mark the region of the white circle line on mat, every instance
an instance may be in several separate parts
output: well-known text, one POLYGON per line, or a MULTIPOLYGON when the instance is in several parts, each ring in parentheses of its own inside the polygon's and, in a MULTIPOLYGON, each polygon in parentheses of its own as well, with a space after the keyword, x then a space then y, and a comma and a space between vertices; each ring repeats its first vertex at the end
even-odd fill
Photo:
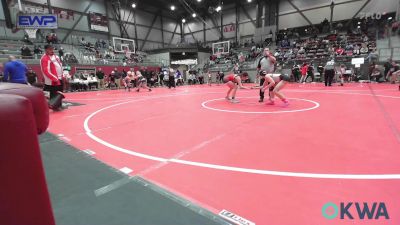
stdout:
POLYGON ((83 125, 87 135, 93 140, 116 151, 124 153, 130 155, 155 161, 168 162, 199 167, 213 169, 245 173, 265 175, 279 176, 290 177, 305 178, 322 179, 342 179, 365 180, 396 180, 400 179, 400 174, 335 174, 313 173, 292 172, 284 171, 263 170, 259 169, 246 168, 229 166, 213 164, 191 161, 176 159, 168 159, 141 153, 137 152, 114 145, 103 140, 94 135, 89 126, 89 120, 99 113, 103 111, 120 105, 127 104, 132 102, 143 101, 150 99, 154 99, 166 97, 177 96, 179 95, 168 95, 166 96, 161 96, 148 98, 139 100, 135 100, 119 103, 102 108, 94 112, 88 116, 85 120, 83 125))
MULTIPOLYGON (((287 98, 290 99, 304 101, 309 102, 314 104, 314 106, 312 107, 307 108, 303 109, 291 110, 271 111, 272 112, 264 111, 243 111, 235 110, 219 109, 208 106, 207 107, 207 103, 221 100, 226 101, 225 98, 219 98, 217 99, 213 99, 206 101, 201 104, 204 108, 215 111, 232 113, 251 114, 275 114, 286 113, 301 112, 313 110, 319 107, 320 105, 319 103, 311 100, 296 98, 287 98)), ((249 98, 254 98, 252 97, 242 97, 242 99, 249 98)), ((270 107, 263 104, 259 104, 266 107, 270 107)), ((271 106, 276 108, 278 106, 271 106)), ((241 103, 236 103, 239 104, 241 103)))

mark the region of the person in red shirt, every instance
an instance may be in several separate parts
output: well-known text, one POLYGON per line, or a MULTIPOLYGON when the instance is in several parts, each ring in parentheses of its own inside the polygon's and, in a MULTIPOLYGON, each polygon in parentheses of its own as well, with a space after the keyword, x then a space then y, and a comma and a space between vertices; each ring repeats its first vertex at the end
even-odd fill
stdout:
POLYGON ((239 103, 239 101, 235 99, 236 93, 238 88, 245 89, 250 89, 248 88, 243 86, 242 81, 243 80, 248 79, 248 73, 244 72, 239 75, 235 74, 229 74, 223 77, 224 84, 225 82, 229 88, 229 89, 225 98, 229 101, 233 103, 239 103), (232 92, 232 97, 230 97, 230 95, 232 92))
POLYGON ((50 92, 50 102, 52 102, 55 104, 49 104, 50 108, 57 110, 62 109, 62 100, 63 96, 61 92, 63 89, 63 69, 61 61, 58 56, 54 54, 54 47, 51 45, 45 45, 45 53, 40 60, 40 64, 42 72, 44 79, 44 91, 50 92), (60 99, 56 101, 55 98, 60 99), (62 98, 59 98, 61 94, 62 98))
POLYGON ((301 68, 301 76, 300 83, 305 83, 306 81, 307 74, 308 70, 308 64, 306 63, 305 62, 301 68))
POLYGON ((342 55, 346 52, 345 51, 340 45, 340 47, 336 49, 336 54, 338 55, 342 55))

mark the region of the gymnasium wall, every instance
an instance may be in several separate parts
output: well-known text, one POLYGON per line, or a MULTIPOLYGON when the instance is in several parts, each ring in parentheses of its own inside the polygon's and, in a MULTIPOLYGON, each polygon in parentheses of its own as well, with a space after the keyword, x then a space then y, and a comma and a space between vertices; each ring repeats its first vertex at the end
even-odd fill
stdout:
MULTIPOLYGON (((203 26, 203 22, 197 20, 193 20, 187 23, 184 28, 185 36, 185 40, 192 42, 198 41, 205 42, 215 42, 219 40, 220 36, 220 27, 221 17, 218 15, 213 17, 214 20, 219 27, 215 27, 210 19, 207 19, 205 24, 206 34, 204 39, 203 26)), ((330 19, 331 10, 330 7, 331 0, 290 0, 294 5, 301 10, 306 10, 302 13, 314 24, 320 24, 325 18, 330 19)), ((237 31, 239 40, 248 40, 252 38, 255 33, 256 28, 244 11, 255 21, 256 20, 257 4, 246 4, 239 8, 238 18, 239 24, 237 31)), ((279 4, 279 20, 278 29, 306 26, 309 24, 293 6, 286 0, 282 0, 279 4)), ((368 0, 335 0, 335 4, 337 4, 334 8, 333 21, 337 21, 351 19, 368 0)), ((363 13, 374 13, 395 12, 399 4, 399 0, 371 0, 358 15, 358 17, 363 13)), ((223 12, 223 25, 226 26, 236 22, 236 11, 234 5, 225 5, 223 12)), ((236 36, 236 31, 223 32, 224 40, 235 40, 236 36)), ((261 18, 264 22, 264 16, 265 8, 263 8, 261 18)))
MULTIPOLYGON (((185 40, 189 40, 191 42, 199 41, 203 43, 210 43, 219 41, 221 37, 221 14, 213 14, 211 19, 206 19, 202 21, 195 19, 190 18, 188 22, 184 25, 185 40), (204 33, 203 28, 205 31, 205 40, 204 37, 204 33)), ((236 37, 236 32, 238 32, 238 40, 241 37, 248 37, 254 35, 255 27, 249 18, 247 18, 246 14, 243 9, 239 6, 239 13, 236 15, 236 10, 234 5, 230 4, 231 5, 224 5, 222 17, 223 25, 224 28, 228 28, 230 25, 234 25, 236 22, 236 17, 238 15, 239 25, 239 29, 235 28, 234 30, 229 29, 225 29, 223 33, 224 40, 230 40, 235 41, 236 37)), ((256 9, 255 4, 246 4, 242 6, 253 20, 254 20, 256 16, 256 9)))
POLYGON ((148 60, 152 62, 160 62, 164 65, 170 65, 170 53, 168 52, 164 52, 166 53, 149 54, 147 55, 146 60, 148 60))
MULTIPOLYGON (((330 8, 331 1, 323 0, 290 0, 294 5, 301 10, 307 10, 302 13, 314 24, 319 24, 326 18, 330 20, 331 9, 330 8)), ((279 9, 279 29, 298 27, 310 25, 308 23, 287 0, 280 1, 279 9)), ((334 0, 335 4, 337 4, 334 8, 333 21, 337 21, 351 19, 368 0, 334 0)), ((371 0, 360 13, 373 13, 396 12, 399 4, 399 0, 371 0)), ((359 17, 362 14, 358 14, 359 17)))
POLYGON ((198 52, 198 63, 199 65, 203 65, 208 62, 209 59, 211 54, 210 53, 198 52))
MULTIPOLYGON (((52 7, 63 9, 69 9, 75 12, 73 18, 67 19, 59 18, 59 28, 56 32, 60 41, 66 36, 70 29, 75 27, 67 39, 67 43, 77 43, 80 38, 84 37, 86 41, 94 42, 98 39, 108 39, 113 36, 120 37, 120 32, 118 23, 114 20, 112 7, 110 2, 105 0, 70 0, 66 1, 54 0, 50 0, 52 7), (94 12, 109 16, 109 27, 110 33, 92 31, 89 29, 88 16, 88 12, 94 12)), ((126 28, 128 32, 129 38, 133 39, 137 36, 138 41, 137 45, 144 50, 160 48, 164 45, 168 45, 169 43, 176 44, 180 39, 180 26, 175 30, 177 22, 173 18, 163 15, 163 27, 161 29, 161 18, 160 14, 152 14, 148 12, 140 11, 136 11, 137 34, 135 34, 134 23, 134 14, 132 10, 121 10, 121 16, 123 20, 128 22, 126 28), (152 30, 150 27, 153 20, 154 24, 152 30), (147 37, 147 41, 143 40, 147 37), (164 35, 164 41, 162 38, 164 35)), ((25 33, 21 31, 14 33, 9 29, 4 27, 3 29, 0 29, 0 36, 11 38, 22 38, 25 33)), ((31 0, 27 1, 23 1, 23 5, 40 5, 47 9, 47 0, 31 0)), ((0 24, 5 24, 3 11, 0 7, 0 24)))
MULTIPOLYGON (((50 0, 52 6, 63 9, 69 8, 74 11, 74 15, 73 19, 59 19, 59 28, 57 32, 59 39, 63 39, 67 34, 71 28, 75 27, 66 41, 70 43, 75 43, 82 37, 89 41, 93 42, 97 39, 108 39, 113 36, 120 37, 120 29, 118 24, 113 18, 113 11, 110 1, 102 0, 50 0), (110 33, 94 32, 89 30, 87 14, 93 12, 109 15, 109 27, 110 33)), ((151 7, 146 7, 146 9, 141 10, 137 10, 135 15, 131 9, 121 10, 121 14, 122 20, 127 21, 126 29, 128 34, 131 39, 135 39, 137 36, 139 49, 146 50, 161 48, 170 44, 174 45, 180 42, 181 36, 181 22, 171 17, 170 12, 164 11, 161 20, 161 13, 151 13, 151 7), (134 19, 136 17, 137 31, 134 28, 134 19)), ((250 20, 256 21, 257 7, 256 1, 249 3, 243 1, 237 12, 234 4, 227 4, 223 6, 222 21, 223 19, 223 36, 224 40, 250 40, 256 32, 255 24, 250 20), (230 29, 236 22, 236 17, 240 26, 230 29)), ((209 18, 202 20, 191 18, 186 18, 187 22, 183 27, 184 37, 185 41, 191 43, 200 42, 209 44, 220 40, 221 36, 221 14, 215 13, 209 18)), ((329 19, 330 15, 330 0, 291 0, 292 3, 301 10, 305 10, 303 13, 312 23, 317 24, 321 23, 325 18, 329 19)), ((278 29, 296 27, 308 25, 308 23, 287 0, 282 0, 279 4, 279 24, 278 29)), ((333 21, 348 19, 352 18, 355 14, 364 4, 368 0, 335 0, 335 4, 333 21)), ((398 8, 399 0, 371 0, 361 12, 395 12, 398 8)), ((1 8, 0 13, 0 23, 3 27, 0 31, 0 36, 16 38, 22 37, 24 33, 21 31, 14 33, 11 30, 4 27, 4 19, 3 11, 1 8)), ((46 9, 47 0, 26 0, 22 4, 39 4, 46 9)), ((264 24, 264 15, 265 7, 261 5, 262 9, 261 20, 264 24)))

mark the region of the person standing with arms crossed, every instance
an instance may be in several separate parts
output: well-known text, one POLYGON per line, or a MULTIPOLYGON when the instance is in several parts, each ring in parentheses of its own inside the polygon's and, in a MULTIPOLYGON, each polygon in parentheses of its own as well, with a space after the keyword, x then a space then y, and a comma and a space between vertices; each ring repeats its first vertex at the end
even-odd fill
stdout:
MULTIPOLYGON (((257 76, 260 76, 261 73, 270 74, 272 74, 274 71, 275 66, 273 65, 276 63, 276 59, 270 52, 269 48, 264 48, 263 52, 263 56, 259 61, 257 68, 257 76)), ((260 95, 259 103, 260 101, 260 103, 264 101, 264 93, 260 88, 259 96, 260 95)), ((265 78, 265 76, 261 76, 259 86, 262 87, 264 86, 265 78)))

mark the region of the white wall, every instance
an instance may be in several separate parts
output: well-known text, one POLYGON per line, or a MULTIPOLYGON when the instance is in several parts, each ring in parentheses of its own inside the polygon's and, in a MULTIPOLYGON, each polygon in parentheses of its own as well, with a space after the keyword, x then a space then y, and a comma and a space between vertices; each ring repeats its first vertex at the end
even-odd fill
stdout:
POLYGON ((0 18, 1 20, 5 20, 4 14, 3 11, 3 6, 1 2, 0 4, 0 18))
MULTIPOLYGON (((194 19, 190 19, 185 25, 184 29, 185 33, 185 40, 194 41, 195 39, 202 42, 216 42, 220 40, 220 24, 221 26, 220 14, 214 14, 213 18, 216 23, 217 27, 215 27, 211 19, 207 18, 205 19, 206 39, 204 40, 203 26, 203 22, 199 20, 194 19), (190 34, 190 30, 193 32, 193 35, 190 34), (188 25, 190 29, 189 31, 188 25)), ((251 21, 241 7, 239 7, 239 36, 249 36, 254 35, 255 27, 251 21)), ((225 5, 223 12, 223 26, 237 23, 236 22, 236 11, 234 5, 225 5)), ((256 9, 255 4, 248 4, 243 6, 247 12, 247 13, 255 22, 256 18, 256 9)), ((236 32, 235 31, 231 32, 223 32, 224 39, 234 40, 236 36, 236 32)))
POLYGON ((163 62, 165 66, 166 65, 169 66, 170 64, 170 56, 169 52, 165 52, 167 53, 163 53, 151 54, 147 55, 146 59, 153 62, 163 62))
POLYGON ((198 52, 198 64, 202 65, 203 64, 207 63, 211 54, 210 53, 198 52))
MULTIPOLYGON (((314 24, 320 24, 326 17, 329 21, 331 12, 330 7, 331 0, 292 0, 293 4, 301 10, 308 10, 302 13, 314 24), (318 7, 321 6, 325 6, 324 8, 309 10, 308 9, 318 7)), ((296 10, 287 0, 280 1, 279 9, 279 29, 290 28, 309 25, 308 23, 296 10), (294 14, 287 14, 292 13, 294 14)), ((335 21, 351 19, 360 8, 365 4, 367 0, 360 0, 353 2, 349 2, 349 0, 335 0, 335 4, 347 2, 348 3, 336 5, 334 9, 333 21, 335 21)), ((399 3, 399 0, 371 0, 361 12, 375 13, 377 12, 381 13, 386 12, 395 12, 399 3)))
MULTIPOLYGON (((213 16, 217 26, 216 28, 210 19, 205 19, 206 25, 206 35, 204 40, 203 26, 203 22, 198 19, 188 18, 184 28, 185 40, 192 42, 196 41, 207 42, 215 42, 220 40, 220 17, 218 13, 213 16), (191 35, 188 26, 193 33, 191 35)), ((172 44, 180 43, 180 22, 170 18, 166 15, 163 19, 163 26, 164 34, 161 33, 161 21, 160 16, 158 16, 144 46, 144 50, 162 46, 162 41, 166 46, 170 41, 177 23, 179 23, 175 34, 172 40, 172 44)), ((50 0, 53 7, 62 8, 69 8, 76 11, 75 16, 75 20, 70 20, 60 19, 58 34, 61 39, 66 35, 68 29, 72 27, 82 14, 83 10, 89 5, 90 0, 50 0)), ((318 24, 325 18, 330 18, 330 0, 291 0, 295 5, 302 10, 322 6, 327 6, 319 9, 304 11, 305 16, 313 23, 318 24)), ((308 25, 307 21, 289 4, 287 0, 281 0, 279 7, 279 25, 278 29, 290 28, 308 25)), ((136 14, 138 45, 141 46, 156 14, 137 10, 136 14)), ((367 0, 359 0, 357 1, 335 6, 334 16, 334 20, 342 20, 351 18, 367 0)), ((372 0, 365 8, 362 12, 392 12, 396 11, 399 0, 372 0)), ((238 36, 244 38, 251 38, 255 33, 255 27, 241 7, 239 7, 239 19, 238 36)), ((81 35, 87 37, 93 36, 96 38, 108 38, 108 33, 94 33, 89 30, 87 17, 84 13, 82 18, 71 34, 76 36, 81 35)), ((88 11, 91 12, 104 13, 108 10, 108 17, 113 18, 112 9, 110 1, 104 0, 94 0, 88 11), (107 1, 107 10, 104 2, 107 1)), ((234 5, 224 5, 223 14, 223 26, 228 25, 236 22, 236 11, 234 5)), ((135 36, 135 31, 133 23, 133 14, 128 18, 130 10, 122 10, 122 19, 132 23, 131 25, 127 25, 128 34, 132 40, 135 36)), ((248 15, 255 21, 256 17, 257 9, 255 1, 250 4, 243 3, 248 15)), ((112 19, 110 19, 110 30, 111 36, 120 36, 119 25, 112 19)), ((11 31, 6 29, 0 30, 0 35, 17 36, 23 36, 22 32, 10 35, 11 31)), ((233 40, 236 36, 235 32, 228 32, 223 34, 225 39, 229 39, 233 40)), ((36 3, 45 4, 48 0, 28 0, 36 3)), ((3 10, 0 10, 0 20, 4 20, 3 10)), ((336 3, 348 2, 350 0, 335 0, 336 3)))
POLYGON ((395 12, 397 9, 399 2, 398 0, 373 0, 364 8, 363 12, 395 12))
MULTIPOLYGON (((165 31, 174 32, 175 26, 176 28, 177 21, 173 20, 169 18, 163 17, 163 27, 165 31)), ((178 26, 177 30, 179 28, 179 24, 178 26)))

